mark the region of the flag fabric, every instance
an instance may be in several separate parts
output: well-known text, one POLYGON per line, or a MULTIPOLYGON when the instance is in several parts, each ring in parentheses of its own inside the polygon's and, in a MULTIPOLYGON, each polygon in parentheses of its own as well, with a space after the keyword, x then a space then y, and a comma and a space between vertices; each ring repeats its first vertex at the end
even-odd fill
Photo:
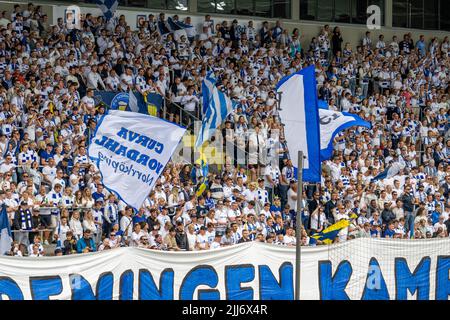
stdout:
POLYGON ((318 233, 311 235, 311 238, 321 241, 326 244, 331 244, 342 229, 347 227, 350 225, 350 221, 346 219, 341 219, 341 220, 330 226, 324 230, 318 233))
MULTIPOLYGON (((205 84, 208 88, 209 92, 212 92, 215 86, 215 84, 217 81, 214 72, 211 71, 207 73, 206 78, 207 81, 206 82, 202 82, 202 92, 203 90, 203 84, 205 84)), ((202 114, 205 115, 206 113, 206 111, 209 106, 209 95, 202 94, 202 114)))
MULTIPOLYGON (((160 94, 150 93, 142 94, 137 91, 133 91, 133 95, 136 100, 137 108, 137 112, 144 114, 148 114, 153 116, 157 116, 159 111, 162 107, 163 103, 163 98, 160 94)), ((130 92, 122 92, 118 93, 109 91, 95 91, 96 96, 99 101, 101 101, 112 109, 117 110, 128 111, 132 109, 130 105, 133 98, 130 94, 130 92)))
POLYGON ((405 166, 403 163, 397 162, 393 162, 382 172, 380 173, 371 180, 374 181, 391 178, 392 177, 398 174, 405 166))
POLYGON ((193 26, 184 23, 184 22, 172 20, 174 19, 172 17, 168 17, 167 22, 172 32, 173 31, 183 30, 185 29, 190 28, 193 26))
POLYGON ((129 99, 128 103, 129 107, 132 112, 139 112, 138 102, 136 97, 130 88, 129 93, 129 99))
POLYGON ((334 111, 331 110, 319 109, 320 127, 320 160, 323 161, 327 160, 331 158, 333 153, 333 141, 336 135, 340 132, 350 127, 354 126, 358 126, 365 127, 371 129, 371 125, 370 122, 365 121, 357 115, 351 113, 334 111))
MULTIPOLYGON (((316 83, 314 66, 310 66, 300 71, 285 77, 281 79, 276 88, 277 92, 281 93, 281 98, 279 115, 284 126, 284 132, 292 163, 296 166, 298 162, 298 150, 302 150, 305 158, 303 165, 303 181, 312 182, 320 182, 321 178, 320 147, 319 113, 318 108, 316 83)), ((295 167, 294 172, 298 169, 295 167)))
POLYGON ((102 12, 106 20, 110 20, 114 15, 117 9, 119 2, 118 0, 95 0, 94 2, 99 8, 102 12))
POLYGON ((210 75, 203 80, 202 85, 203 107, 204 113, 202 123, 199 134, 196 141, 196 147, 202 146, 204 142, 208 141, 212 136, 217 128, 224 122, 226 118, 233 110, 238 105, 217 88, 215 79, 210 75))
POLYGON ((328 109, 328 103, 324 100, 318 99, 318 105, 319 109, 328 109))
POLYGON ((161 34, 159 35, 165 35, 171 33, 171 29, 170 31, 169 27, 167 23, 159 20, 157 23, 159 33, 161 34))
POLYGON ((13 242, 11 229, 9 220, 5 205, 3 205, 0 214, 0 255, 4 255, 6 251, 7 252, 10 251, 12 242, 13 242))
POLYGON ((200 147, 200 155, 198 159, 197 158, 196 163, 200 165, 201 167, 203 179, 202 183, 200 184, 196 193, 197 197, 201 196, 206 189, 207 185, 206 183, 206 179, 208 174, 209 168, 207 160, 205 154, 203 150, 203 147, 200 147))
POLYGON ((95 162, 102 178, 102 183, 109 191, 114 193, 123 201, 138 211, 154 186, 176 148, 186 129, 162 119, 145 114, 116 110, 110 110, 99 120, 95 134, 89 145, 88 152, 89 158, 95 162))
POLYGON ((56 248, 60 248, 62 247, 62 243, 60 238, 61 232, 61 223, 59 219, 58 223, 57 232, 56 234, 58 235, 57 243, 56 244, 56 248))

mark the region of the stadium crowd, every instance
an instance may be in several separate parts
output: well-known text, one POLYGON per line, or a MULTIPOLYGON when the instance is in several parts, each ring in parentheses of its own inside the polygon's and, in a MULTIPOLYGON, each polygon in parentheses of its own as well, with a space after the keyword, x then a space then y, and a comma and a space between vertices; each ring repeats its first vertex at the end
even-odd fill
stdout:
MULTIPOLYGON (((297 28, 290 32, 279 22, 272 26, 265 22, 257 29, 251 21, 243 26, 236 20, 216 24, 207 14, 200 31, 196 27, 161 35, 158 21, 169 28, 165 14, 149 15, 137 31, 133 31, 123 15, 108 21, 90 14, 83 17, 81 30, 67 28, 61 18, 52 26, 38 5, 16 5, 13 12, 0 12, 0 201, 6 208, 15 235, 9 256, 41 256, 50 243, 57 243, 55 255, 101 251, 125 245, 160 250, 206 250, 251 241, 258 241, 290 246, 295 245, 295 211, 298 192, 292 163, 277 112, 278 97, 274 90, 280 79, 308 65, 315 65, 319 99, 326 100, 330 109, 355 113, 372 124, 372 128, 349 128, 336 136, 333 158, 322 163, 322 184, 304 184, 301 245, 321 245, 312 235, 345 218, 351 223, 340 231, 334 243, 360 237, 413 238, 448 237, 450 205, 450 142, 448 138, 450 43, 448 37, 426 41, 422 35, 409 33, 385 40, 382 34, 376 40, 369 30, 354 49, 337 27, 324 26, 307 47, 301 46, 305 35, 297 28), (223 138, 247 153, 246 166, 241 166, 231 160, 221 167, 210 166, 209 176, 203 177, 200 165, 170 162, 142 207, 136 212, 103 187, 97 166, 88 158, 86 150, 99 119, 108 109, 93 98, 95 90, 154 92, 165 97, 165 110, 170 121, 192 123, 201 108, 201 82, 209 71, 215 71, 219 88, 239 104, 224 125, 223 138), (373 179, 388 168, 399 168, 396 175, 373 179), (207 189, 197 196, 198 188, 206 177, 207 189), (278 139, 273 138, 272 132, 281 132, 278 139)), ((183 23, 193 26, 188 16, 183 23)))

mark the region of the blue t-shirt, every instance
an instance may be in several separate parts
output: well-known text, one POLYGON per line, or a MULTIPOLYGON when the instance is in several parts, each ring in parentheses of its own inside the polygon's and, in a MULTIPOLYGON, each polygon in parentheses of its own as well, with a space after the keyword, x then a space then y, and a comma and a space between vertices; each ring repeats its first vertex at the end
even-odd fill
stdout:
POLYGON ((132 218, 133 225, 137 223, 146 222, 146 220, 145 216, 138 217, 140 216, 137 215, 132 218))
POLYGON ((42 150, 40 153, 40 158, 46 160, 44 161, 48 161, 49 158, 53 157, 53 151, 50 152, 50 153, 46 150, 42 150))
POLYGON ((384 233, 384 237, 387 238, 392 238, 395 233, 395 231, 394 230, 390 230, 389 228, 385 230, 384 233))
POLYGON ((436 211, 434 211, 431 213, 431 217, 433 225, 439 222, 439 219, 440 213, 436 211))
POLYGON ((96 202, 97 200, 97 199, 101 198, 101 199, 105 200, 105 195, 102 193, 96 191, 96 193, 95 191, 92 195, 92 197, 96 202))
POLYGON ((270 210, 271 212, 275 212, 275 214, 277 214, 281 215, 281 207, 275 206, 276 205, 271 205, 270 210))

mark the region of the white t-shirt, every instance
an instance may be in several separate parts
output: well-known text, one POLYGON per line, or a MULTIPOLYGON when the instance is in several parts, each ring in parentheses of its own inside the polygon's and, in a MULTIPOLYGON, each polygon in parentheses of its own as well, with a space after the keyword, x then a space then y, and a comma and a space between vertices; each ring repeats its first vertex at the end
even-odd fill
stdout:
POLYGON ((187 236, 189 248, 191 251, 195 250, 195 245, 197 241, 197 235, 195 233, 191 234, 188 232, 187 231, 187 236))
POLYGON ((56 176, 56 171, 57 171, 56 167, 44 166, 42 170, 42 172, 50 181, 53 185, 53 182, 56 176))
POLYGON ((290 208, 295 210, 297 202, 297 200, 293 199, 293 197, 297 197, 297 192, 294 192, 293 189, 289 189, 287 194, 288 198, 288 203, 290 207, 290 208))
POLYGON ((221 247, 221 246, 220 242, 218 242, 214 241, 210 246, 210 249, 217 249, 221 247))
POLYGON ((198 234, 196 240, 199 245, 200 248, 205 248, 206 244, 207 242, 208 244, 208 238, 206 234, 204 235, 198 234))
POLYGON ((296 240, 294 236, 284 236, 283 243, 287 245, 294 244, 296 243, 296 240))

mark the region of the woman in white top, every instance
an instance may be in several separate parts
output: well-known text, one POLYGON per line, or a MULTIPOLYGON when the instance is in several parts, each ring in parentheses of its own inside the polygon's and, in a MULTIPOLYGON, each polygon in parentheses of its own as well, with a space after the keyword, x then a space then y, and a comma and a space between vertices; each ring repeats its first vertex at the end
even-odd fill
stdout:
POLYGON ((82 193, 82 206, 85 208, 92 208, 94 204, 94 200, 93 200, 90 188, 85 188, 82 193))
POLYGON ((66 217, 62 217, 60 223, 58 230, 58 235, 57 233, 58 238, 60 241, 61 245, 63 244, 67 237, 66 235, 69 230, 71 229, 67 222, 67 218, 66 217))
POLYGON ((91 210, 89 210, 85 213, 82 225, 84 230, 90 230, 92 234, 97 235, 97 227, 94 220, 93 215, 91 210))
POLYGON ((137 222, 134 226, 131 238, 130 246, 135 247, 139 246, 140 240, 141 237, 144 236, 144 232, 141 229, 141 225, 138 223, 137 222))
POLYGON ((195 249, 195 245, 197 241, 197 236, 195 233, 195 228, 193 224, 189 224, 187 227, 188 230, 187 235, 189 250, 190 251, 194 251, 195 249))
POLYGON ((74 211, 76 212, 73 212, 72 216, 69 222, 70 229, 71 229, 73 233, 75 238, 78 240, 80 239, 83 233, 83 229, 82 225, 80 221, 80 214, 78 211, 74 211))
POLYGON ((74 196, 72 193, 72 189, 69 187, 68 187, 64 189, 64 193, 62 199, 62 206, 68 208, 72 208, 74 203, 74 196))
POLYGON ((172 189, 170 196, 169 194, 168 202, 168 206, 170 207, 174 207, 178 205, 179 203, 179 188, 175 186, 172 189))
POLYGON ((78 207, 82 207, 83 205, 82 201, 83 203, 82 192, 79 190, 75 192, 74 196, 74 200, 73 205, 75 208, 78 207))

